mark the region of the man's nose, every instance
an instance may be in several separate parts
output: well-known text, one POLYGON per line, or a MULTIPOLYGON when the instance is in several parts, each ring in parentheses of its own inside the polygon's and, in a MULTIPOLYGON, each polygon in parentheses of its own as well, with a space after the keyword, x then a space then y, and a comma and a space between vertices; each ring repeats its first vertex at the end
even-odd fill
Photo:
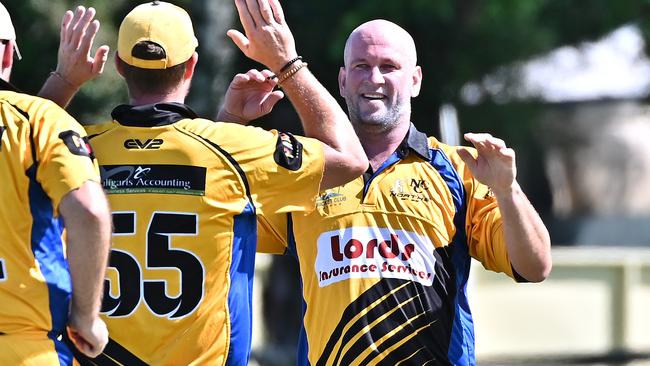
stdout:
POLYGON ((383 84, 384 82, 384 78, 382 73, 379 67, 373 67, 370 69, 370 73, 369 77, 370 81, 376 84, 383 84))

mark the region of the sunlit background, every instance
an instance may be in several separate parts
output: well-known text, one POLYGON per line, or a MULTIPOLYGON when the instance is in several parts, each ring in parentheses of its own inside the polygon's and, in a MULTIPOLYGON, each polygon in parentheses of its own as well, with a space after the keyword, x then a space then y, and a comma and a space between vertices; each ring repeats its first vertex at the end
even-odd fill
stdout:
MULTIPOLYGON (((478 363, 488 365, 538 365, 591 364, 650 365, 650 117, 650 61, 646 47, 650 34, 647 0, 411 0, 287 0, 282 3, 300 53, 323 84, 338 98, 337 75, 345 39, 351 30, 365 20, 384 17, 403 26, 414 36, 424 77, 421 95, 413 101, 413 122, 422 130, 452 144, 461 144, 463 132, 489 132, 499 136, 517 151, 519 180, 551 231, 555 268, 550 278, 541 285, 519 285, 474 265, 469 291, 476 323, 478 363)), ((256 300, 254 353, 251 365, 292 365, 300 322, 300 285, 295 261, 288 257, 259 256, 256 300)), ((239 23, 231 0, 170 1, 186 8, 192 16, 199 41, 199 66, 187 103, 203 117, 214 118, 225 89, 233 73, 260 66, 243 58, 224 33, 239 23)), ((2 0, 13 17, 23 58, 14 65, 12 82, 27 92, 36 93, 49 72, 55 68, 60 19, 64 11, 78 3, 65 0, 2 0)), ((119 21, 137 2, 121 0, 80 2, 96 8, 102 27, 95 43, 111 46, 110 60, 104 75, 84 87, 68 110, 84 124, 109 120, 112 107, 127 102, 125 89, 112 64, 119 21)), ((253 124, 300 133, 300 124, 288 101, 282 101, 271 115, 253 124)))

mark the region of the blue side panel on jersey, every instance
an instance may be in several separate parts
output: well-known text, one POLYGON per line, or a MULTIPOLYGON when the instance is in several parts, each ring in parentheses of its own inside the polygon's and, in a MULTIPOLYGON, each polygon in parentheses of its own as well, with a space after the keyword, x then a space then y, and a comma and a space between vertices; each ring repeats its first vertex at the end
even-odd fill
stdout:
POLYGON ((55 217, 51 201, 36 178, 36 168, 34 164, 26 173, 30 180, 28 191, 29 192, 30 208, 33 222, 31 236, 31 248, 39 267, 48 287, 49 297, 49 306, 52 322, 52 329, 48 332, 48 336, 53 339, 59 336, 65 329, 68 319, 68 311, 70 303, 72 287, 68 264, 64 255, 62 239, 63 222, 55 217))
MULTIPOLYGON (((299 336, 296 360, 296 364, 299 366, 309 366, 308 353, 309 348, 304 319, 306 313, 307 303, 302 295, 302 311, 301 328, 299 336)), ((288 236, 288 253, 294 256, 300 266, 299 258, 297 252, 295 237, 293 231, 293 223, 291 214, 288 214, 288 226, 287 230, 288 236)), ((300 285, 301 295, 303 292, 303 281, 301 276, 300 281, 300 285)))
POLYGON ((465 192, 462 180, 446 155, 441 150, 431 149, 432 156, 431 163, 445 181, 452 195, 456 211, 454 218, 454 224, 456 228, 456 233, 450 246, 452 253, 452 261, 454 265, 456 282, 455 315, 452 326, 452 331, 448 353, 450 363, 454 365, 475 365, 474 338, 474 330, 472 317, 467 297, 466 290, 470 267, 469 249, 467 245, 467 236, 465 230, 466 207, 465 192))
POLYGON ((230 271, 230 290, 228 294, 228 304, 231 328, 231 333, 229 349, 226 365, 231 366, 247 366, 250 354, 252 330, 252 298, 254 269, 257 237, 257 229, 255 207, 249 202, 242 213, 234 217, 234 232, 232 251, 232 261, 230 271))
POLYGON ((73 366, 73 353, 64 342, 54 339, 55 348, 57 352, 60 364, 60 366, 73 366))

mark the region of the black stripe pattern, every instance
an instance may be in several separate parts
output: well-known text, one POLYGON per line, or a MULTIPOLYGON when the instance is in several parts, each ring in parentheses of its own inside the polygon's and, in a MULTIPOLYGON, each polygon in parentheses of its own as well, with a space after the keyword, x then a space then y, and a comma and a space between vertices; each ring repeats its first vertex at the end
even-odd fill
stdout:
POLYGON ((385 278, 363 293, 345 309, 337 326, 331 335, 316 366, 334 365, 365 365, 369 364, 386 365, 451 365, 447 357, 454 313, 453 301, 456 294, 454 272, 445 269, 452 265, 447 253, 449 249, 439 248, 434 253, 436 260, 436 274, 433 284, 428 287, 413 281, 385 278))

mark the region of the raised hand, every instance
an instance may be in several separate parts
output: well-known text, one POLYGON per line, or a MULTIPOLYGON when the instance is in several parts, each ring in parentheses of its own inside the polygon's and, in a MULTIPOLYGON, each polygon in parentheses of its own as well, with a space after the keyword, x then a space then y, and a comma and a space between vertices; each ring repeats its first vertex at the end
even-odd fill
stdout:
POLYGON ((233 29, 229 30, 227 34, 244 54, 248 57, 265 65, 276 73, 289 61, 297 57, 294 38, 284 18, 283 10, 277 0, 234 0, 245 34, 233 29))
POLYGON ((96 12, 92 7, 87 9, 82 6, 77 6, 74 13, 69 10, 63 15, 60 32, 60 43, 58 53, 58 61, 56 71, 61 78, 72 87, 77 89, 86 82, 93 79, 102 73, 108 56, 109 48, 106 44, 97 49, 93 57, 90 56, 90 51, 92 47, 95 36, 100 28, 100 24, 98 20, 94 19, 96 12))
POLYGON ((515 182, 516 174, 515 153, 513 149, 507 147, 504 141, 485 133, 480 134, 466 133, 464 139, 473 144, 478 153, 476 158, 468 151, 464 149, 459 149, 458 154, 468 167, 477 180, 491 188, 494 193, 497 194, 510 190, 515 182))
POLYGON ((264 70, 260 71, 253 69, 244 74, 237 74, 230 84, 225 96, 225 101, 218 114, 217 120, 227 122, 232 122, 242 124, 246 124, 251 121, 269 113, 278 101, 284 97, 284 92, 277 90, 273 91, 276 84, 275 80, 270 77, 274 74, 268 70, 264 70))

